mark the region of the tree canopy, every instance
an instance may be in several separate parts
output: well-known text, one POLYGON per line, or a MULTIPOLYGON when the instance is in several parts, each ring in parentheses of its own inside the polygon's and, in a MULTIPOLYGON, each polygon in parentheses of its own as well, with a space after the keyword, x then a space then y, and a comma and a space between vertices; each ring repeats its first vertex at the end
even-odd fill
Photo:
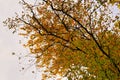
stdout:
POLYGON ((120 26, 119 15, 113 16, 114 15, 112 11, 111 12, 110 4, 105 0, 44 0, 35 5, 30 4, 22 0, 21 3, 23 5, 24 9, 21 16, 20 17, 17 13, 17 16, 13 18, 9 18, 5 21, 4 22, 8 27, 9 29, 13 29, 13 32, 19 31, 20 35, 27 37, 27 42, 24 46, 28 48, 29 48, 31 54, 34 54, 36 59, 36 64, 35 62, 36 67, 41 68, 45 68, 43 76, 43 80, 45 79, 45 80, 55 75, 59 75, 63 77, 67 77, 68 79, 69 80, 81 80, 79 79, 92 80, 94 79, 99 80, 115 80, 120 79, 120 26))

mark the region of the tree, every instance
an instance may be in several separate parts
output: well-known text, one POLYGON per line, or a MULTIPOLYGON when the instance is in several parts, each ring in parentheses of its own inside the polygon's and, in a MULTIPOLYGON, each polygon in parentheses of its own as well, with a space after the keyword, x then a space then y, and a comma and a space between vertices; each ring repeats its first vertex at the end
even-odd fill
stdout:
POLYGON ((31 53, 35 55, 36 61, 36 67, 41 68, 45 68, 45 74, 43 74, 43 79, 45 79, 49 78, 54 75, 61 75, 62 77, 66 77, 70 80, 77 80, 82 79, 91 80, 95 79, 100 80, 104 79, 109 80, 113 80, 120 79, 120 46, 120 31, 119 18, 117 15, 114 20, 113 16, 112 18, 113 13, 111 11, 109 7, 109 3, 105 0, 75 0, 77 1, 71 0, 44 0, 37 5, 32 5, 22 0, 22 2, 21 2, 25 9, 23 10, 21 18, 18 14, 15 18, 9 18, 5 21, 3 22, 9 27, 7 28, 12 29, 15 31, 13 32, 19 31, 21 36, 22 35, 26 37, 27 37, 28 41, 24 46, 29 48, 31 53))

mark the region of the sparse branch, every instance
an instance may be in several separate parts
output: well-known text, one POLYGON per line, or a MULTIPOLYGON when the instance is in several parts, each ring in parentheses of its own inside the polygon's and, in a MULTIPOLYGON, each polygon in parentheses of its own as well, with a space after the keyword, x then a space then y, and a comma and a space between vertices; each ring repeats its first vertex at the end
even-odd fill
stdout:
POLYGON ((77 47, 73 48, 64 44, 61 44, 61 45, 70 49, 71 50, 76 51, 76 50, 81 52, 85 54, 88 54, 86 52, 81 49, 77 47))
POLYGON ((58 14, 55 12, 56 15, 60 20, 64 26, 67 32, 68 30, 69 32, 68 27, 65 23, 64 21, 65 15, 64 15, 62 19, 60 18, 59 14, 58 14))

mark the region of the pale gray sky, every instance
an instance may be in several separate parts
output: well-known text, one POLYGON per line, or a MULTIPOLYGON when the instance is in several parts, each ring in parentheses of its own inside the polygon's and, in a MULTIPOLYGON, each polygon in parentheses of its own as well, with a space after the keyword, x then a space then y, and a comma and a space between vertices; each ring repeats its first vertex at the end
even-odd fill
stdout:
POLYGON ((19 62, 17 57, 10 54, 13 52, 13 51, 18 53, 23 52, 25 52, 25 50, 18 42, 20 38, 16 35, 18 34, 14 34, 14 36, 10 30, 9 31, 7 27, 3 27, 2 21, 9 17, 15 16, 15 12, 19 12, 21 11, 21 7, 18 3, 19 0, 0 0, 0 80, 36 80, 36 75, 31 73, 32 68, 25 72, 19 72, 20 68, 21 68, 19 64, 18 64, 19 62))

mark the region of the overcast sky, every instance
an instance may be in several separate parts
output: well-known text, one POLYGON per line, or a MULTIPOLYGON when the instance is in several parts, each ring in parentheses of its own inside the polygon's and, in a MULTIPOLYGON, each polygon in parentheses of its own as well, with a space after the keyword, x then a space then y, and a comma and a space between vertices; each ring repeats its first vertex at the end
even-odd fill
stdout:
POLYGON ((31 70, 33 69, 30 69, 24 72, 22 72, 18 71, 22 68, 21 67, 19 64, 18 58, 15 56, 11 55, 12 52, 21 53, 21 52, 25 52, 25 48, 24 50, 23 47, 18 43, 20 42, 18 42, 20 38, 16 35, 18 34, 14 34, 14 36, 10 30, 9 31, 7 27, 3 27, 2 21, 9 17, 15 16, 15 12, 20 12, 21 10, 21 6, 18 4, 19 0, 0 0, 0 80, 36 80, 36 75, 31 73, 31 70))

